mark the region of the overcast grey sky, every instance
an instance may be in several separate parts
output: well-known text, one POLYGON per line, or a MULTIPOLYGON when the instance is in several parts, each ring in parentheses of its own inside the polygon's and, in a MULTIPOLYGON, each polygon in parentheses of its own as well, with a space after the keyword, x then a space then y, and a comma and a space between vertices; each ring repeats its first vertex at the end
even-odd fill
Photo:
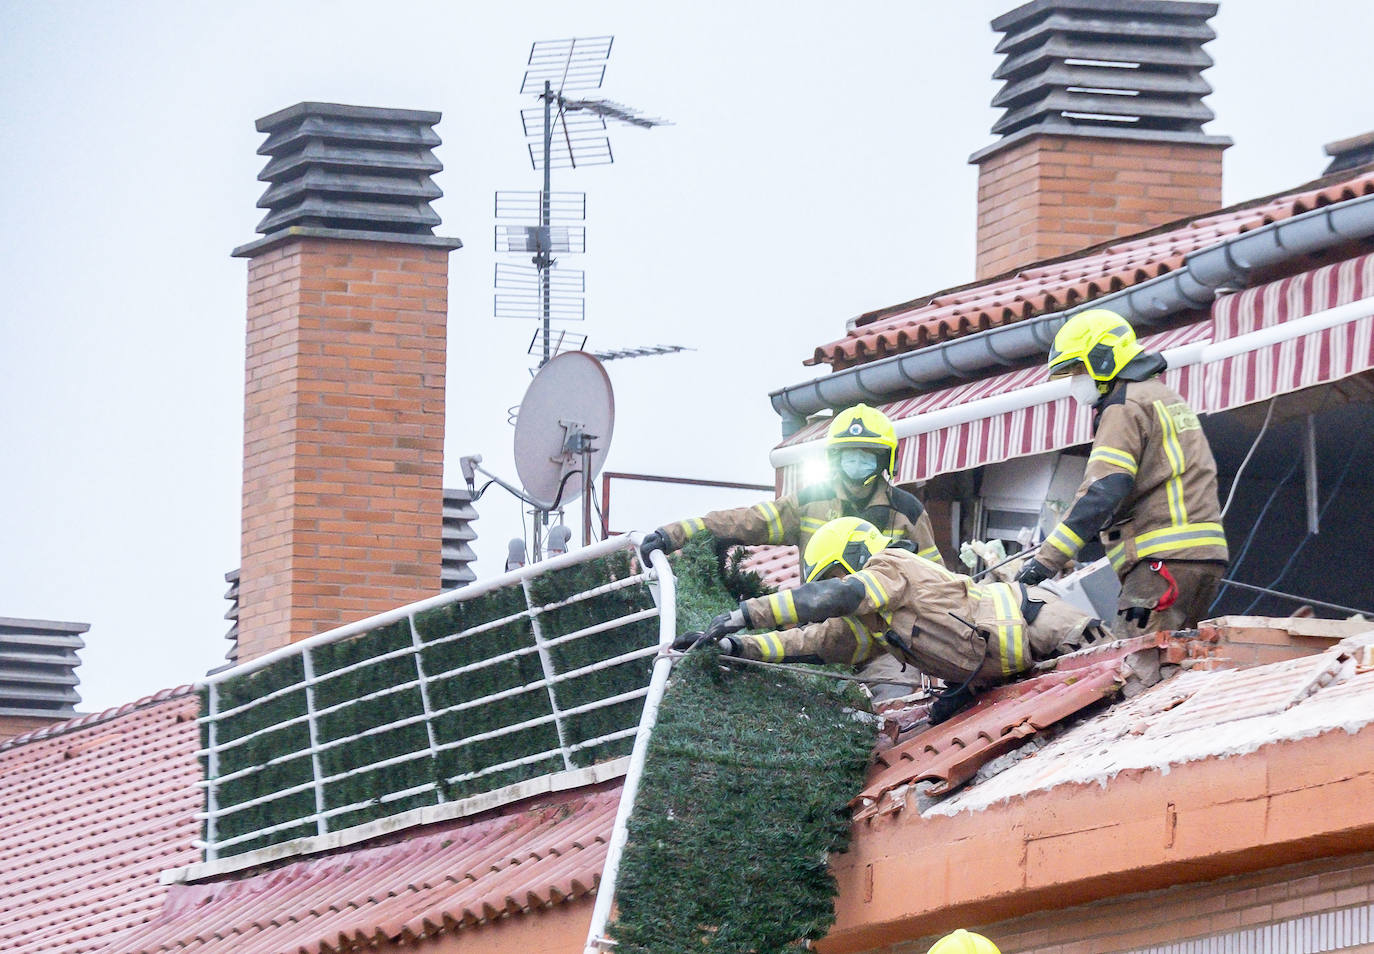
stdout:
MULTIPOLYGON (((228 252, 255 237, 262 191, 255 119, 302 100, 441 111, 440 234, 462 238, 450 268, 447 485, 459 484, 458 456, 474 452, 513 480, 507 412, 528 385, 530 323, 492 318, 493 191, 538 188, 519 125, 521 74, 532 40, 615 34, 603 96, 674 121, 668 128, 611 130, 616 165, 556 174, 554 189, 588 192, 588 254, 566 264, 586 269, 589 348, 676 343, 694 352, 608 364, 619 412, 608 466, 616 470, 769 483, 767 452, 780 434, 766 392, 819 374, 800 363, 858 313, 972 279, 975 172, 966 157, 991 141, 995 36, 988 21, 1016 5, 1008 0, 866 2, 538 3, 49 2, 0 0, 0 210, 0 362, 0 615, 89 622, 80 708, 92 712, 194 679, 223 658, 225 572, 238 565, 246 264, 228 252)), ((1283 189, 1321 173, 1323 143, 1374 129, 1367 72, 1367 0, 1223 0, 1212 45, 1212 132, 1236 139, 1225 160, 1227 203, 1283 189)), ((739 497, 626 493, 612 512, 617 528, 645 528, 739 497)), ((513 498, 492 489, 480 504, 478 575, 496 573, 522 518, 513 498)))

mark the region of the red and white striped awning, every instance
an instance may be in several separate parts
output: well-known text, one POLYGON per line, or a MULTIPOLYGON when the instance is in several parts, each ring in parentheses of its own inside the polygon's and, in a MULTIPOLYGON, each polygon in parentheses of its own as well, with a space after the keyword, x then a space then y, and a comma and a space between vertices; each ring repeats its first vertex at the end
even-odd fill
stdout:
MULTIPOLYGON (((1211 413, 1265 400, 1274 396, 1336 380, 1374 368, 1374 255, 1366 255, 1217 299, 1210 320, 1141 339, 1147 350, 1166 352, 1170 366, 1164 379, 1200 412, 1211 413)), ((887 404, 880 408, 893 420, 899 439, 898 481, 909 482, 1023 456, 1058 450, 1091 441, 1091 413, 1068 399, 1066 381, 1051 381, 1043 365, 887 404)), ((820 454, 826 422, 817 422, 794 435, 773 451, 772 462, 784 471, 784 486, 790 489, 801 483, 801 463, 820 454)))

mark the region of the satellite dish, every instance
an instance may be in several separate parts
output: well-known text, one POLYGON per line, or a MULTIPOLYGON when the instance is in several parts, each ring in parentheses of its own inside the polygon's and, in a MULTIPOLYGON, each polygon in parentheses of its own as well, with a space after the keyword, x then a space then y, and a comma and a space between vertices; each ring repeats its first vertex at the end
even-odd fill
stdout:
POLYGON ((586 491, 604 463, 612 436, 614 420, 614 400, 610 380, 600 361, 583 351, 568 351, 554 357, 542 367, 531 382, 519 407, 514 438, 514 454, 517 473, 526 493, 548 511, 586 491), (584 457, 587 463, 586 472, 570 478, 570 474, 583 470, 584 457))

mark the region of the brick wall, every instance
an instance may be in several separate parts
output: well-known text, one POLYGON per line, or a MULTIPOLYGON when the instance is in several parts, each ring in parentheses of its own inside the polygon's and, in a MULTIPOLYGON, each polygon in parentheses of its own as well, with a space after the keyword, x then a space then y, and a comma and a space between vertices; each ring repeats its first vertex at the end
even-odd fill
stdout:
MULTIPOLYGON (((1367 909, 1374 903, 1374 852, 1279 867, 1260 872, 1032 915, 989 925, 969 926, 995 941, 1004 954, 1116 954, 1120 952, 1148 951, 1164 944, 1182 944, 1173 954, 1206 954, 1207 950, 1274 951, 1362 950, 1374 945, 1374 937, 1358 943, 1374 922, 1367 909), (1345 941, 1356 940, 1357 944, 1341 943, 1340 921, 1347 923, 1345 941), (1270 940, 1276 935, 1283 937, 1282 946, 1270 940)), ((882 950, 893 954, 923 954, 939 935, 904 942, 882 950)))
POLYGON ((977 277, 981 280, 1043 259, 1052 258, 1221 207, 1222 145, 1180 144, 1037 134, 979 158, 977 245, 977 277))
POLYGON ((415 244, 311 237, 275 243, 254 255, 249 264, 239 661, 244 662, 289 642, 437 593, 440 586, 448 249, 415 244))

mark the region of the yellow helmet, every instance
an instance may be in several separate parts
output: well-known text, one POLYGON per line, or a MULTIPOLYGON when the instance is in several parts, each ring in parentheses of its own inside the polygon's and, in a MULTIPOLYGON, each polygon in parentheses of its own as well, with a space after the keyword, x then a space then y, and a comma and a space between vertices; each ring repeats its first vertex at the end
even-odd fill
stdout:
POLYGON ((927 954, 1001 954, 996 945, 985 936, 962 929, 958 929, 939 940, 930 948, 927 954))
POLYGON ((1049 369, 1051 377, 1073 374, 1085 369, 1095 381, 1106 382, 1115 378, 1129 362, 1143 351, 1130 324, 1120 315, 1107 309, 1098 308, 1077 313, 1067 320, 1056 334, 1049 358, 1049 369))
POLYGON ((802 568, 804 581, 809 583, 821 578, 831 569, 838 566, 850 574, 859 571, 872 556, 886 548, 890 542, 874 525, 858 517, 842 517, 828 522, 819 528, 811 538, 805 549, 802 568))
POLYGON ((880 470, 884 470, 891 475, 896 474, 897 440, 893 424, 883 413, 872 407, 862 403, 841 410, 834 415, 827 432, 827 452, 832 456, 845 449, 869 450, 877 456, 880 470))

